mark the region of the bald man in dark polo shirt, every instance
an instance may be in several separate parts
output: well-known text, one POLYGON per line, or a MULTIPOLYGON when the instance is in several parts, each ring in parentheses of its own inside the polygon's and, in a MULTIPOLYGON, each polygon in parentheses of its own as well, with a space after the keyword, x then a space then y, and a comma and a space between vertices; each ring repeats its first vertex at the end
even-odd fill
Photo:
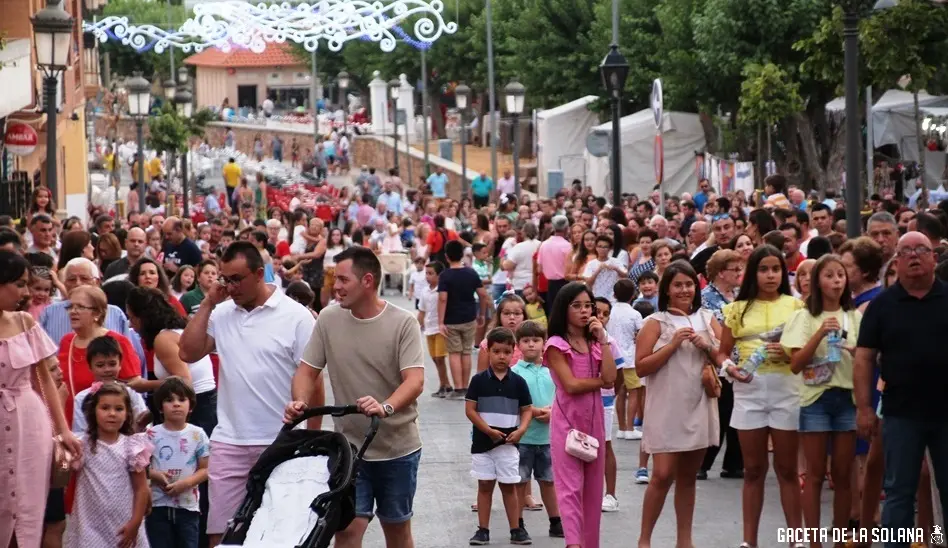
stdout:
MULTIPOLYGON (((945 350, 944 337, 948 330, 948 286, 934 277, 936 258, 932 242, 922 233, 910 232, 901 237, 896 248, 895 259, 899 281, 871 302, 862 321, 854 365, 854 385, 857 408, 857 424, 861 436, 868 439, 879 423, 876 412, 871 405, 873 370, 878 358, 885 386, 882 397, 882 439, 886 470, 885 485, 886 500, 882 515, 882 527, 894 529, 914 527, 915 496, 925 451, 929 451, 936 482, 940 485, 941 509, 948 509, 948 365, 948 354, 945 350)), ((907 542, 885 542, 886 548, 908 546, 907 542)))

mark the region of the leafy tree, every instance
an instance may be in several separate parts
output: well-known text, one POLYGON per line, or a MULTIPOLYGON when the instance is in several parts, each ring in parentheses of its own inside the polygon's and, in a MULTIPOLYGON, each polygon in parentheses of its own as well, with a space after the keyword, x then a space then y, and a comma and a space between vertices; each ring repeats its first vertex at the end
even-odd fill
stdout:
MULTIPOLYGON (((154 80, 157 74, 159 80, 168 78, 170 74, 170 56, 174 55, 176 68, 181 66, 182 60, 189 55, 176 48, 170 48, 159 55, 154 50, 138 53, 130 46, 123 45, 119 40, 111 40, 100 45, 101 52, 111 57, 111 69, 119 75, 129 76, 135 71, 142 71, 146 78, 154 80)), ((171 18, 170 26, 177 29, 188 19, 189 14, 179 1, 173 0, 170 7, 167 2, 139 0, 110 0, 104 7, 102 13, 103 17, 113 16, 128 17, 130 24, 137 25, 150 24, 160 28, 169 28, 168 14, 170 9, 171 18)))
POLYGON ((740 116, 744 123, 766 128, 767 140, 767 158, 771 159, 771 133, 773 126, 783 119, 794 115, 803 109, 803 101, 799 94, 799 83, 791 80, 786 71, 772 63, 761 64, 749 63, 743 71, 744 79, 741 85, 740 116))
POLYGON ((165 105, 157 115, 149 117, 148 122, 149 135, 147 139, 147 146, 159 152, 184 153, 187 149, 187 145, 189 137, 202 137, 207 123, 215 118, 214 114, 208 109, 203 109, 195 113, 188 119, 178 116, 172 105, 165 105))

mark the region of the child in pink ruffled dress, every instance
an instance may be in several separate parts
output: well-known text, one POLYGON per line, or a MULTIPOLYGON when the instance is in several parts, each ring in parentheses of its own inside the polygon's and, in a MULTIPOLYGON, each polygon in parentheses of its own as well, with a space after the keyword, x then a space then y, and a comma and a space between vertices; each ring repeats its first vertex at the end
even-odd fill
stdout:
POLYGON ((145 434, 134 434, 130 397, 120 383, 93 383, 83 407, 89 430, 83 437, 83 455, 78 474, 74 508, 66 538, 66 548, 89 548, 94 547, 149 548, 143 522, 151 496, 145 472, 154 448, 145 434))

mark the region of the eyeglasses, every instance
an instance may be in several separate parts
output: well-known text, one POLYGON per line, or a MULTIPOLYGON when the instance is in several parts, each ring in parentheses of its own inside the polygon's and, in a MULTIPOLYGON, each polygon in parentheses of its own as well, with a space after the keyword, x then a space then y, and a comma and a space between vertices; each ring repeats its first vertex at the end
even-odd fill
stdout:
POLYGON ((932 250, 926 246, 922 245, 912 248, 908 247, 899 249, 896 253, 901 257, 909 257, 913 255, 917 255, 919 256, 928 254, 932 252, 932 250))
POLYGON ((591 310, 594 308, 594 304, 591 302, 575 302, 568 305, 574 310, 580 311, 585 310, 591 310))
POLYGON ((88 306, 70 302, 65 306, 66 310, 71 310, 74 308, 80 311, 92 311, 96 310, 96 307, 88 306))
POLYGON ((70 283, 76 283, 78 282, 84 284, 91 284, 95 282, 95 278, 87 276, 71 277, 72 276, 65 278, 65 282, 70 283))
POLYGON ((723 269, 727 272, 737 273, 741 273, 745 271, 745 269, 742 265, 738 267, 729 268, 723 269))
POLYGON ((231 277, 221 275, 218 279, 218 281, 221 285, 230 286, 235 286, 240 284, 248 275, 238 276, 229 276, 231 277))

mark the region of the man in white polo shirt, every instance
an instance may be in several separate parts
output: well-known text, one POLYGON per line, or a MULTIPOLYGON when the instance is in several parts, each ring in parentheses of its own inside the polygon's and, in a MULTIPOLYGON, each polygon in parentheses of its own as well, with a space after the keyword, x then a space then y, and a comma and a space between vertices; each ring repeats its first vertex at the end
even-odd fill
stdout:
MULTIPOLYGON (((221 260, 220 280, 207 294, 180 338, 180 358, 187 363, 194 363, 216 349, 220 357, 221 365, 218 386, 218 424, 211 436, 211 455, 208 468, 210 508, 207 531, 212 548, 218 544, 227 524, 246 495, 245 488, 249 472, 259 456, 273 441, 281 429, 283 410, 293 377, 314 328, 315 320, 307 309, 264 281, 264 265, 259 251, 249 242, 235 242, 228 247, 221 260)), ((310 404, 324 404, 325 393, 319 385, 310 404)))

